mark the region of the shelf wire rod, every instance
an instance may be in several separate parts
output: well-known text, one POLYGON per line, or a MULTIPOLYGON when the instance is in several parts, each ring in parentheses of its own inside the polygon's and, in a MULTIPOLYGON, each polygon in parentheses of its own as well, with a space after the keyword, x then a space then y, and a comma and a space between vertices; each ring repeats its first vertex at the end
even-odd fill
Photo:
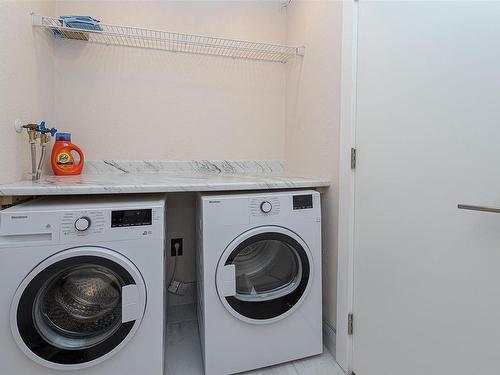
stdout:
POLYGON ((283 53, 282 49, 279 47, 274 47, 275 51, 275 53, 276 59, 280 61, 281 62, 285 62, 282 60, 287 58, 286 57, 283 53))
POLYGON ((261 50, 259 51, 256 47, 256 52, 254 56, 254 59, 258 59, 257 60, 263 57, 265 53, 263 50, 261 50))
POLYGON ((267 56, 274 61, 276 61, 277 55, 277 49, 274 47, 270 47, 266 52, 267 56))
POLYGON ((172 51, 177 52, 178 52, 178 39, 176 34, 175 32, 172 36, 172 51))
POLYGON ((261 54, 260 54, 259 58, 265 59, 266 57, 269 58, 269 52, 267 47, 264 47, 262 50, 261 54))
POLYGON ((146 42, 148 35, 144 35, 144 33, 139 30, 136 30, 136 36, 138 39, 139 43, 141 47, 145 48, 147 47, 146 42))
POLYGON ((167 41, 168 43, 168 38, 164 32, 160 32, 160 36, 161 40, 160 45, 162 49, 167 50, 168 50, 167 41))
MULTIPOLYGON (((251 43, 247 42, 244 45, 244 47, 250 49, 251 47, 251 43)), ((253 53, 248 53, 246 56, 247 58, 252 59, 253 59, 253 53)))
POLYGON ((263 56, 264 52, 263 50, 259 51, 256 49, 256 53, 255 58, 258 59, 263 56))
POLYGON ((229 43, 226 39, 223 43, 223 56, 230 57, 234 57, 237 52, 236 50, 231 50, 231 43, 229 43))
POLYGON ((113 39, 112 34, 98 34, 96 37, 91 39, 90 41, 94 41, 98 42, 100 40, 106 44, 107 45, 112 45, 115 43, 113 39))
POLYGON ((280 48, 275 46, 275 47, 272 48, 272 54, 273 60, 280 61, 278 62, 283 62, 283 56, 281 51, 280 48))
POLYGON ((179 40, 180 42, 180 46, 181 52, 185 53, 186 51, 186 36, 181 34, 179 34, 180 38, 179 40))
POLYGON ((153 33, 150 31, 146 31, 145 33, 141 33, 141 36, 145 37, 142 39, 144 47, 147 48, 151 47, 150 46, 150 40, 154 38, 153 33))
POLYGON ((162 40, 161 40, 160 44, 160 48, 165 49, 166 49, 166 44, 165 46, 166 40, 167 39, 162 37, 163 35, 163 33, 160 34, 162 40))
POLYGON ((142 47, 146 48, 146 42, 148 36, 146 31, 146 35, 144 35, 140 32, 138 31, 140 30, 137 30, 138 34, 138 36, 141 38, 139 39, 142 46, 142 47))
POLYGON ((201 43, 198 43, 194 52, 197 53, 203 53, 204 51, 203 52, 201 43))
POLYGON ((117 36, 116 38, 114 27, 111 27, 111 29, 113 32, 112 36, 111 34, 108 40, 106 41, 110 44, 108 45, 116 45, 118 43, 117 36))
POLYGON ((123 45, 123 33, 119 33, 122 35, 116 37, 116 43, 119 45, 123 45))
POLYGON ((216 47, 217 45, 217 49, 215 53, 217 55, 218 55, 222 54, 223 48, 223 42, 221 41, 217 41, 213 44, 215 44, 216 47))
POLYGON ((249 56, 249 58, 256 60, 258 57, 258 55, 255 49, 249 56))
MULTIPOLYGON (((199 48, 199 53, 207 54, 211 54, 210 53, 209 49, 200 45, 199 48)), ((204 38, 200 38, 200 42, 206 44, 206 39, 204 38)))
POLYGON ((152 31, 151 33, 153 37, 153 38, 148 41, 148 43, 150 46, 150 48, 155 48, 156 46, 156 44, 159 39, 157 36, 157 35, 156 31, 152 31))
POLYGON ((228 56, 231 52, 236 53, 233 51, 231 51, 230 47, 227 46, 228 42, 226 40, 222 40, 221 42, 220 40, 221 51, 217 53, 223 56, 228 56))
POLYGON ((104 37, 102 38, 106 43, 106 45, 116 45, 117 43, 117 39, 114 35, 110 35, 109 38, 106 38, 106 36, 102 34, 97 34, 96 36, 92 36, 91 38, 89 34, 89 40, 91 41, 95 41, 99 40, 99 37, 102 36, 104 37))
POLYGON ((142 42, 141 38, 138 37, 138 30, 133 28, 132 27, 131 32, 132 40, 135 41, 137 47, 142 47, 142 42))
POLYGON ((156 49, 157 47, 157 49, 161 48, 162 42, 161 33, 157 31, 155 31, 155 37, 156 37, 153 43, 156 49))

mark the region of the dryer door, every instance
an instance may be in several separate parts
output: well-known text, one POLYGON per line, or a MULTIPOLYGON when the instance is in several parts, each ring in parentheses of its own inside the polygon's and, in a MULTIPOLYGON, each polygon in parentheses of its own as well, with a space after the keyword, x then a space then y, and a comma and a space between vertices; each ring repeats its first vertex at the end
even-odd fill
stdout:
POLYGON ((25 278, 17 290, 11 308, 11 327, 16 341, 25 354, 35 361, 48 367, 60 369, 73 369, 91 366, 111 356, 128 342, 137 329, 144 314, 146 301, 146 292, 144 282, 138 270, 128 259, 109 249, 98 247, 79 247, 60 252, 42 262, 25 278))
POLYGON ((307 245, 294 233, 281 227, 273 226, 265 226, 248 231, 233 241, 224 252, 218 263, 216 278, 217 289, 220 299, 228 311, 236 317, 246 322, 259 324, 274 322, 291 314, 300 304, 307 294, 312 280, 312 259, 307 245))

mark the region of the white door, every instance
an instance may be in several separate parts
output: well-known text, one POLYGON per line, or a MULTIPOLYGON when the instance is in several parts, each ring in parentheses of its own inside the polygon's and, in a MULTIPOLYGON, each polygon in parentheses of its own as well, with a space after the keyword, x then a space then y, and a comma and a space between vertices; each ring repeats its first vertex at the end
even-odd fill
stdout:
POLYGON ((500 2, 409 2, 359 1, 358 83, 356 138, 358 163, 355 174, 354 298, 353 370, 357 374, 500 374, 500 214, 458 209, 457 204, 471 204, 500 208, 500 2))

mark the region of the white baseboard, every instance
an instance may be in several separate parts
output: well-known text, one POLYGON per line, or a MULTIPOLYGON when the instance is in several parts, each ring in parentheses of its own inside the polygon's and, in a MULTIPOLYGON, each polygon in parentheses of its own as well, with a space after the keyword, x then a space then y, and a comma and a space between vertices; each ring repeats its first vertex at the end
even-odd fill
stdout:
POLYGON ((323 341, 324 345, 328 350, 335 359, 336 353, 336 333, 335 329, 326 322, 323 322, 323 341))

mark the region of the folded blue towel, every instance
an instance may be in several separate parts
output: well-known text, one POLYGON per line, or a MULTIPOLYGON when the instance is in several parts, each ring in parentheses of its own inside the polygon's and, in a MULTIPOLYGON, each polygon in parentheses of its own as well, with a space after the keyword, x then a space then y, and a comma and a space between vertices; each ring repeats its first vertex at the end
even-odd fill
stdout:
MULTIPOLYGON (((59 16, 59 20, 62 26, 70 28, 74 28, 83 29, 91 31, 103 31, 99 23, 100 21, 93 18, 89 16, 59 16)), ((54 35, 62 35, 62 33, 58 30, 53 30, 54 35)))
POLYGON ((93 18, 89 16, 61 16, 60 18, 67 27, 70 27, 91 30, 96 30, 101 31, 102 29, 99 24, 100 21, 93 18))

